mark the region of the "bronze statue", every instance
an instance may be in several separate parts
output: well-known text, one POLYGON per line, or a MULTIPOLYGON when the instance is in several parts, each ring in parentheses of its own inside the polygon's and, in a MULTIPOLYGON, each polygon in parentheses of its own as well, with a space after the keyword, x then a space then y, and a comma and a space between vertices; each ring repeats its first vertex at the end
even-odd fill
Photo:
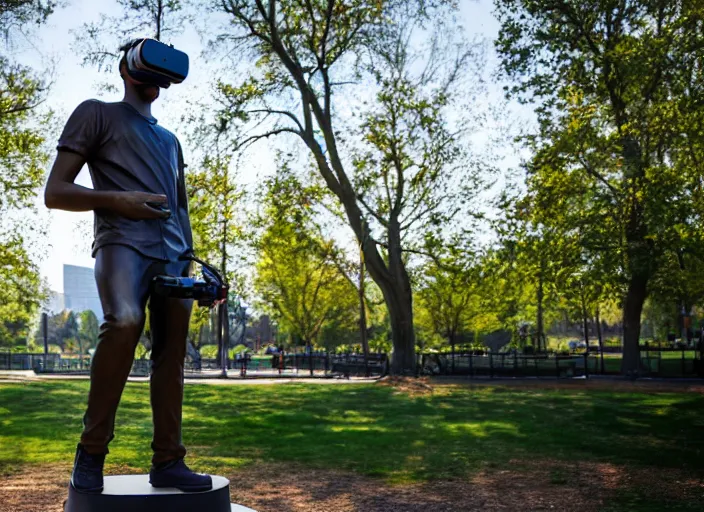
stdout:
POLYGON ((58 141, 57 154, 45 190, 45 203, 48 208, 72 211, 94 211, 94 240, 91 253, 95 259, 95 277, 104 315, 97 348, 91 366, 90 389, 82 434, 76 450, 71 484, 77 492, 100 493, 103 489, 103 467, 109 444, 113 438, 116 411, 133 362, 134 352, 145 323, 148 299, 152 342, 150 384, 154 431, 151 446, 153 452, 150 481, 153 487, 171 487, 190 492, 211 490, 212 477, 192 472, 184 462, 186 451, 181 438, 183 389, 186 340, 193 301, 150 294, 150 283, 156 275, 187 276, 191 274, 191 262, 180 259, 194 253, 185 183, 183 154, 178 138, 158 123, 151 113, 151 104, 158 98, 161 89, 184 80, 188 72, 188 57, 172 47, 151 39, 140 39, 123 46, 119 69, 124 85, 124 99, 118 102, 85 101, 76 108, 68 120, 58 141), (94 188, 86 188, 74 183, 76 176, 87 162, 94 188))

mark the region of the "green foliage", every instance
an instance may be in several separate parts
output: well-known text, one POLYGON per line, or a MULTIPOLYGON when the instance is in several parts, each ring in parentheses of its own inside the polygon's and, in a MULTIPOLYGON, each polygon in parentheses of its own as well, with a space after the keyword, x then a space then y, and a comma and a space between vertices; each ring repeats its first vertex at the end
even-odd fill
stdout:
POLYGON ((47 157, 44 146, 49 115, 41 111, 39 105, 44 101, 47 89, 43 74, 12 61, 12 48, 17 32, 26 30, 32 22, 40 26, 53 11, 56 3, 40 0, 11 0, 0 5, 0 30, 4 36, 0 52, 0 262, 0 346, 14 345, 28 338, 30 322, 45 293, 40 281, 39 271, 33 253, 29 250, 28 235, 42 229, 32 222, 27 222, 27 216, 32 212, 32 202, 38 189, 42 184, 47 157), (16 220, 20 214, 25 215, 23 222, 16 220))
POLYGON ((496 314, 487 307, 484 297, 492 292, 485 290, 480 261, 473 261, 458 254, 452 254, 431 263, 425 267, 417 293, 416 306, 416 318, 422 332, 426 332, 425 343, 418 343, 423 348, 459 343, 467 343, 472 336, 493 331, 501 327, 496 314))
MULTIPOLYGON (((528 201, 534 221, 555 230, 559 237, 575 238, 580 249, 579 258, 588 266, 587 273, 595 274, 623 298, 625 339, 624 371, 638 371, 637 347, 641 310, 654 278, 666 271, 672 254, 684 251, 700 254, 702 243, 702 197, 698 167, 704 156, 701 135, 701 121, 704 115, 701 69, 691 65, 704 57, 700 27, 703 13, 695 2, 590 0, 578 3, 565 0, 513 0, 495 2, 501 28, 496 44, 504 75, 513 81, 507 93, 535 104, 540 128, 526 140, 534 155, 527 168, 528 201)), ((604 290, 592 289, 597 297, 604 290)))
POLYGON ((145 360, 150 358, 151 354, 151 350, 147 347, 146 347, 144 343, 138 343, 135 352, 135 359, 140 360, 145 360))
POLYGON ((231 270, 237 253, 233 248, 244 236, 238 215, 244 193, 238 186, 231 173, 231 158, 228 154, 216 157, 206 156, 201 164, 197 169, 186 174, 186 180, 189 199, 189 211, 196 255, 223 270, 223 264, 229 282, 236 286, 236 273, 231 270))
POLYGON ((452 18, 455 2, 351 1, 333 3, 280 0, 262 4, 246 0, 239 0, 213 5, 230 22, 212 40, 213 46, 227 54, 244 51, 253 57, 247 74, 237 70, 236 79, 219 81, 218 88, 223 106, 219 116, 223 126, 236 133, 235 147, 239 150, 273 135, 293 135, 305 148, 327 190, 336 197, 364 255, 369 275, 383 291, 389 307, 394 347, 393 371, 413 373, 415 336, 413 329, 412 289, 408 272, 408 251, 445 242, 449 231, 468 231, 471 198, 478 192, 483 159, 469 160, 462 134, 467 130, 466 114, 477 111, 461 100, 463 90, 470 97, 478 80, 467 80, 469 67, 476 62, 476 54, 457 34, 452 18), (344 101, 352 96, 344 89, 351 84, 368 88, 372 99, 352 108, 354 116, 342 116, 344 101), (413 45, 419 38, 428 44, 413 45))
POLYGON ((86 310, 79 313, 78 318, 79 326, 78 335, 81 340, 84 353, 85 353, 90 349, 96 347, 100 329, 100 325, 97 317, 92 310, 86 310))
POLYGON ((229 358, 234 360, 244 352, 245 353, 251 353, 252 349, 243 345, 238 345, 231 349, 229 353, 229 358))
POLYGON ((389 331, 381 331, 372 336, 369 340, 369 348, 372 353, 385 353, 387 354, 391 352, 392 346, 390 335, 389 331))
MULTIPOLYGON (((62 351, 77 351, 79 347, 83 346, 84 353, 94 345, 84 345, 84 343, 90 343, 88 335, 95 334, 97 341, 97 326, 93 332, 88 323, 85 332, 82 326, 79 327, 79 320, 74 312, 70 310, 65 310, 60 313, 54 315, 50 315, 47 320, 47 337, 48 343, 60 347, 62 351)), ((34 335, 35 343, 43 347, 43 335, 41 321, 34 335)), ((86 313, 82 313, 80 317, 86 316, 90 316, 86 313)), ((95 314, 91 315, 95 318, 95 314)))
POLYGON ((200 353, 202 358, 207 359, 216 359, 218 354, 218 345, 206 345, 201 347, 200 348, 200 353))
POLYGON ((336 341, 329 338, 331 329, 354 330, 358 307, 355 291, 338 265, 337 250, 332 242, 326 239, 318 232, 310 209, 311 199, 317 192, 315 188, 304 187, 290 171, 284 166, 278 174, 266 182, 266 187, 261 202, 263 210, 256 221, 260 231, 254 243, 257 251, 256 271, 253 284, 257 294, 261 299, 261 308, 272 316, 279 324, 281 331, 298 338, 304 343, 316 343, 322 333, 326 332, 326 345, 336 341))

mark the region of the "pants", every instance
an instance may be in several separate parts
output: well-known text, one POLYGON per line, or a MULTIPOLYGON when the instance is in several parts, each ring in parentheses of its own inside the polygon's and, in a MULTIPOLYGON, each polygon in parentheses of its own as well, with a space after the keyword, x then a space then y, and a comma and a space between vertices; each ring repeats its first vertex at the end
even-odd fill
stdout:
POLYGON ((152 463, 156 465, 185 456, 186 450, 181 441, 181 432, 184 366, 188 330, 193 301, 155 296, 150 298, 150 281, 157 275, 188 276, 190 271, 190 261, 163 262, 150 259, 126 246, 110 245, 100 249, 96 255, 95 276, 104 316, 99 335, 99 340, 91 367, 91 381, 87 409, 83 419, 84 429, 79 443, 91 454, 108 453, 108 445, 113 439, 116 412, 133 363, 134 354, 146 321, 146 305, 149 298, 149 318, 152 346, 151 357, 150 396, 153 422, 152 463))

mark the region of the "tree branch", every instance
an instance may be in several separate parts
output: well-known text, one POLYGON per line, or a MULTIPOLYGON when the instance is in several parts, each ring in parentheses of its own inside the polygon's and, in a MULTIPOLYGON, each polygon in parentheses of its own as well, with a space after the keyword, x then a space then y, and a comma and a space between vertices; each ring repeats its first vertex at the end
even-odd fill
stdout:
POLYGON ((592 168, 583 156, 584 155, 579 155, 578 157, 584 168, 587 172, 589 174, 608 187, 615 199, 619 198, 620 194, 617 189, 610 184, 607 179, 592 168))
POLYGON ((277 114, 284 115, 288 117, 294 121, 298 127, 300 132, 304 132, 305 130, 298 118, 292 112, 288 111, 272 109, 258 109, 248 110, 247 113, 256 113, 277 114))
POLYGON ((383 226, 388 227, 388 221, 384 218, 368 205, 360 194, 357 198, 360 202, 370 214, 380 222, 383 226))
POLYGON ((240 143, 235 145, 235 150, 241 150, 254 143, 262 139, 281 134, 282 133, 292 133, 299 136, 303 136, 301 132, 292 128, 280 128, 262 134, 251 136, 246 139, 240 143))

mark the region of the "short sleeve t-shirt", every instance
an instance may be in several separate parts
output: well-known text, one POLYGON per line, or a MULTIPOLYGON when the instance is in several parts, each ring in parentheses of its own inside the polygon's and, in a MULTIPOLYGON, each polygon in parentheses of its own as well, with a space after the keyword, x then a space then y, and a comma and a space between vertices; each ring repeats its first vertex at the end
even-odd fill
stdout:
POLYGON ((92 99, 81 103, 70 116, 59 139, 57 150, 77 152, 86 159, 94 189, 104 191, 137 191, 166 195, 171 215, 168 219, 131 220, 110 210, 96 209, 94 213, 94 239, 92 252, 93 258, 101 247, 111 244, 128 245, 148 257, 161 260, 173 260, 192 251, 192 238, 185 184, 182 148, 176 136, 158 124, 156 119, 144 116, 126 102, 109 103, 92 99))

